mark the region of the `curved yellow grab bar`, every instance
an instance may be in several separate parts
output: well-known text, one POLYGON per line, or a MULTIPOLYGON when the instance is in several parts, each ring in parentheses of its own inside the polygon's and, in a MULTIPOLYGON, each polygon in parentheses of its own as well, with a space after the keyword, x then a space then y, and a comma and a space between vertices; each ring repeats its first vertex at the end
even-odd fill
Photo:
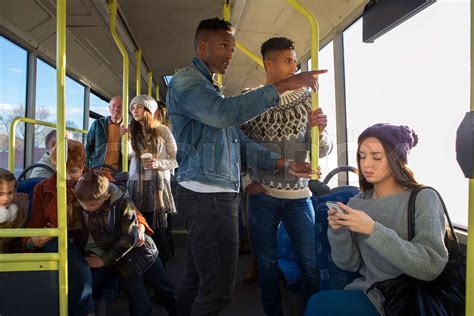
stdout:
MULTIPOLYGON (((29 118, 23 117, 17 117, 10 123, 10 136, 9 142, 8 163, 8 170, 14 174, 15 160, 15 152, 16 142, 15 144, 16 137, 15 133, 16 127, 19 122, 23 122, 33 124, 45 126, 53 128, 57 128, 57 124, 37 120, 29 118)), ((87 134, 87 131, 75 128, 66 127, 67 130, 83 134, 87 134)), ((59 133, 57 137, 59 140, 59 133)))
POLYGON ((236 41, 236 47, 240 50, 246 55, 263 68, 265 67, 261 58, 257 56, 253 53, 251 51, 238 41, 236 41))
MULTIPOLYGON (((312 70, 317 70, 319 66, 318 64, 319 42, 319 26, 317 21, 313 13, 302 5, 298 0, 287 0, 293 7, 307 19, 310 24, 311 28, 311 64, 312 70)), ((319 127, 314 127, 311 131, 311 165, 313 170, 317 170, 319 163, 319 127)), ((313 92, 312 97, 312 111, 317 110, 319 106, 318 92, 313 92)), ((318 179, 318 175, 316 174, 311 178, 318 179)))
MULTIPOLYGON (((117 0, 110 0, 109 6, 110 22, 109 26, 111 34, 115 42, 119 49, 123 59, 123 75, 122 100, 123 104, 122 106, 123 112, 122 121, 126 125, 128 125, 128 121, 129 113, 128 109, 129 105, 128 103, 129 93, 128 87, 129 77, 129 58, 126 50, 116 31, 117 4, 117 0)), ((122 171, 127 173, 128 169, 128 133, 125 133, 122 137, 121 152, 122 150, 122 171)))

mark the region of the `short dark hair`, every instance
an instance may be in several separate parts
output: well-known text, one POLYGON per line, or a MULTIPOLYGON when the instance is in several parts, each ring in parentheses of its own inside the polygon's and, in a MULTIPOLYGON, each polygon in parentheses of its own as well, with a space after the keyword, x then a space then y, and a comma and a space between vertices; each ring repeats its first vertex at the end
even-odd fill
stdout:
POLYGON ((56 130, 54 129, 52 130, 46 134, 45 139, 45 146, 46 150, 50 150, 53 148, 48 148, 48 145, 51 140, 56 138, 56 130))
POLYGON ((82 202, 87 202, 99 200, 107 195, 109 191, 109 181, 100 171, 94 170, 90 170, 82 175, 78 181, 75 187, 75 194, 77 199, 82 202))
POLYGON ((197 44, 197 42, 199 34, 204 31, 213 31, 215 32, 221 30, 232 32, 234 31, 234 29, 233 25, 229 22, 219 18, 215 17, 216 18, 204 19, 206 20, 201 20, 196 30, 194 41, 195 41, 195 47, 197 44))
POLYGON ((295 50, 295 43, 291 40, 287 38, 283 37, 273 37, 264 42, 261 47, 261 54, 264 59, 268 53, 275 51, 280 51, 289 49, 291 50, 295 50))

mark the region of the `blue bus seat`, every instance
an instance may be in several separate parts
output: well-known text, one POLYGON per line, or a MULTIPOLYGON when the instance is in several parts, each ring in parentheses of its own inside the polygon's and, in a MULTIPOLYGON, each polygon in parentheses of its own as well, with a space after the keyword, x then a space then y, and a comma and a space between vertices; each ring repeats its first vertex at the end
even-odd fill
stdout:
MULTIPOLYGON (((327 213, 328 209, 324 202, 330 201, 347 203, 351 197, 359 193, 359 188, 352 186, 342 186, 331 190, 329 193, 319 197, 313 196, 312 200, 315 213, 315 225, 316 253, 320 278, 320 290, 332 290, 341 289, 359 275, 359 274, 339 269, 331 259, 331 250, 327 235, 328 224, 327 219, 327 213)), ((280 224, 278 234, 278 262, 279 268, 283 275, 287 289, 293 292, 301 292, 301 272, 297 263, 295 251, 283 224, 280 224)))
POLYGON ((31 218, 32 206, 34 189, 37 184, 46 179, 44 178, 31 178, 29 179, 21 180, 17 181, 17 192, 20 192, 28 194, 28 200, 29 198, 28 205, 28 219, 31 218))

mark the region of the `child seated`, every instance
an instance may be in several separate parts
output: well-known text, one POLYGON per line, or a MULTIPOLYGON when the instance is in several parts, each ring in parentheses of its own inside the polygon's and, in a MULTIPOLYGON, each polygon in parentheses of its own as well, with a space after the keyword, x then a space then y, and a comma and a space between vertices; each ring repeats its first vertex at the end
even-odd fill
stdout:
POLYGON ((169 315, 176 315, 177 302, 173 285, 167 279, 156 247, 153 240, 146 234, 143 242, 137 242, 139 233, 136 210, 134 205, 125 192, 113 184, 103 175, 98 171, 92 170, 83 174, 75 186, 75 194, 83 210, 84 218, 89 234, 86 249, 89 253, 85 258, 91 268, 111 267, 120 277, 128 295, 130 315, 151 315, 151 303, 144 282, 149 283, 166 309, 169 315))
MULTIPOLYGON (((28 204, 28 195, 24 193, 16 193, 16 179, 14 175, 7 170, 0 168, 0 229, 11 228, 21 228, 25 226, 27 220, 28 204)), ((0 238, 0 253, 12 253, 21 252, 21 238, 0 238)))

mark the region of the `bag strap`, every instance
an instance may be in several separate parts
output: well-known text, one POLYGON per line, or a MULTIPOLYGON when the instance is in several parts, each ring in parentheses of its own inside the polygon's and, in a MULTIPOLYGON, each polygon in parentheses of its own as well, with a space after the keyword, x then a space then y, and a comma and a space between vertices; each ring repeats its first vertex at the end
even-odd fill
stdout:
POLYGON ((445 217, 446 217, 449 227, 449 232, 450 233, 446 232, 445 243, 448 249, 448 251, 452 251, 456 253, 460 253, 461 249, 459 245, 458 239, 456 235, 444 201, 438 191, 431 187, 426 186, 422 186, 413 190, 410 195, 408 203, 408 211, 407 215, 408 229, 408 240, 411 241, 415 234, 415 207, 416 197, 421 190, 426 189, 430 189, 436 193, 442 205, 445 217), (452 249, 451 244, 455 244, 456 249, 452 249), (448 241, 454 241, 449 243, 448 241))

